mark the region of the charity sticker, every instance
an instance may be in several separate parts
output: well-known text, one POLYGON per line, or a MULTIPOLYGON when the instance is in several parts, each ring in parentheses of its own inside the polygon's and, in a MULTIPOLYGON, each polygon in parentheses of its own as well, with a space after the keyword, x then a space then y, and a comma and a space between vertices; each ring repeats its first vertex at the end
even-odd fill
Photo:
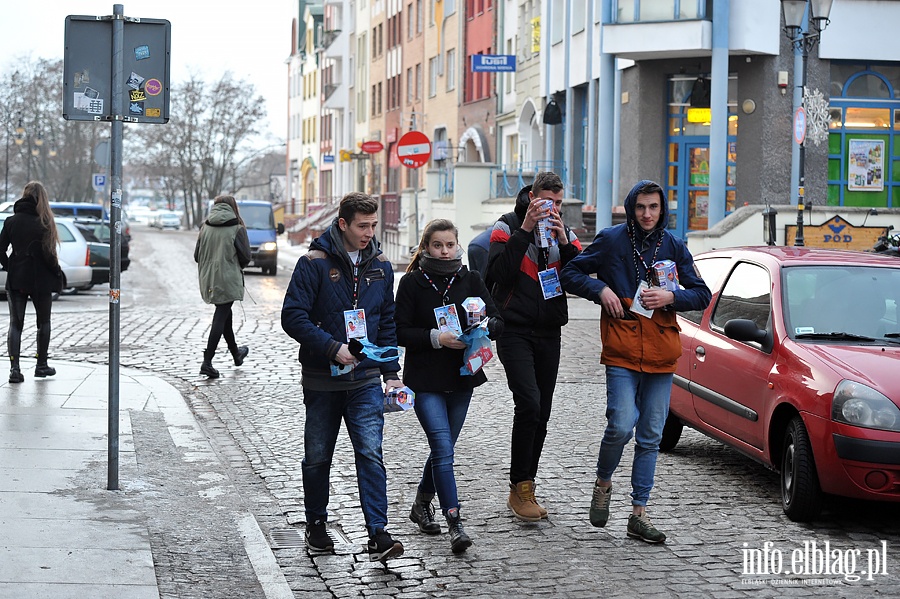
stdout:
POLYGON ((134 48, 135 59, 139 61, 150 58, 150 51, 149 46, 143 45, 134 48))
POLYGON ((159 95, 162 91, 162 84, 157 78, 152 78, 147 80, 144 87, 144 91, 149 95, 154 96, 159 95))

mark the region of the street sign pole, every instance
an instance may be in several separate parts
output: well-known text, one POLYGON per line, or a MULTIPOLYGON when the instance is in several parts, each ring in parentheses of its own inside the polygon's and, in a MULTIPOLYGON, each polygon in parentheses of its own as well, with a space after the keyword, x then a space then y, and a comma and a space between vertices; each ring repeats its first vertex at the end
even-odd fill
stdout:
POLYGON ((425 134, 419 131, 414 130, 408 132, 401 137, 397 144, 396 151, 401 164, 406 167, 415 170, 414 183, 415 221, 415 243, 419 244, 419 230, 418 173, 417 169, 426 164, 430 158, 432 150, 431 142, 425 134))
POLYGON ((109 433, 108 466, 108 490, 119 490, 119 404, 120 320, 121 226, 122 174, 124 96, 124 9, 122 4, 115 4, 113 8, 111 95, 111 131, 110 223, 111 258, 110 262, 109 305, 110 328, 109 333, 109 400, 108 429, 109 433))

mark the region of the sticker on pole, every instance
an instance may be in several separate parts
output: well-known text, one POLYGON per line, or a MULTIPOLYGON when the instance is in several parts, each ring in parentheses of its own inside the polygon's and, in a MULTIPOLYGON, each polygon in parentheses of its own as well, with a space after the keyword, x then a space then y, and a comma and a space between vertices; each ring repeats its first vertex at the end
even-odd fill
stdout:
POLYGON ((431 143, 427 136, 423 133, 418 131, 410 131, 402 136, 397 145, 396 152, 401 164, 408 168, 419 168, 427 163, 431 155, 432 148, 431 143))
POLYGON ((797 143, 801 145, 804 143, 806 132, 806 113, 803 107, 799 107, 795 113, 794 120, 794 138, 797 143))

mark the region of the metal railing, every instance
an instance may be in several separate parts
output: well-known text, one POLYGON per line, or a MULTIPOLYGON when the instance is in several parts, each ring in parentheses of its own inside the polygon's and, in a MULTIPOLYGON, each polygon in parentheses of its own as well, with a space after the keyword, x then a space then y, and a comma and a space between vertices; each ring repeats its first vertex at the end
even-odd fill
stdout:
POLYGON ((491 198, 506 197, 515 197, 520 189, 526 185, 530 185, 537 173, 541 171, 552 171, 559 175, 566 190, 571 193, 570 185, 567 179, 567 171, 565 163, 553 161, 533 161, 499 166, 491 169, 491 198))

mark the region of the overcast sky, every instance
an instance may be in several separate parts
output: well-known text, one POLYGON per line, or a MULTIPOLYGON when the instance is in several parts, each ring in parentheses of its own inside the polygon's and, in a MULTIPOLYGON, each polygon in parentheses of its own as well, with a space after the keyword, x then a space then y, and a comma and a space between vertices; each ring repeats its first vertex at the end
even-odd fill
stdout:
MULTIPOLYGON (((249 80, 266 100, 270 134, 282 140, 286 135, 287 87, 287 66, 284 61, 290 56, 291 21, 296 11, 297 2, 290 0, 134 0, 122 3, 125 17, 168 19, 172 25, 171 60, 171 84, 184 81, 192 71, 210 82, 219 79, 226 70, 232 71, 236 78, 249 80)), ((115 2, 95 0, 5 0, 0 15, 0 66, 4 72, 15 68, 15 59, 24 55, 34 58, 63 59, 65 19, 68 15, 111 16, 115 2)))

